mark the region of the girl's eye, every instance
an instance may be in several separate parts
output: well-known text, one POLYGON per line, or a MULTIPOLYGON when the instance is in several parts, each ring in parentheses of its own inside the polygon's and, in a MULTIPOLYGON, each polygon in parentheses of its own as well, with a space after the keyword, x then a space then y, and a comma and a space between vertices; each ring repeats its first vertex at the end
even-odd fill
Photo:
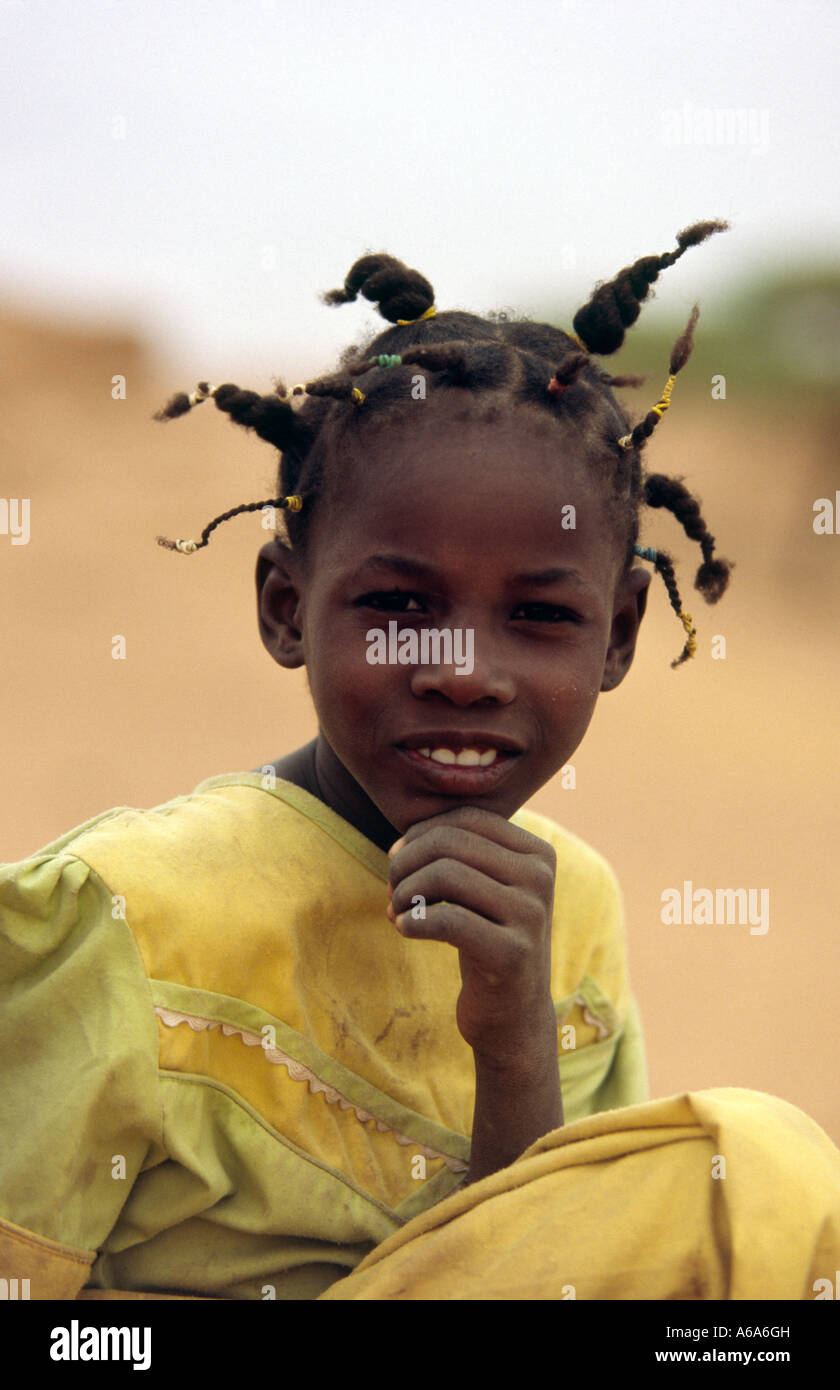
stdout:
POLYGON ((371 607, 380 611, 405 612, 411 612, 422 611, 421 601, 415 594, 396 589, 389 591, 375 591, 364 595, 355 601, 356 606, 371 607))
POLYGON ((580 623, 581 619, 579 615, 572 610, 560 606, 544 603, 526 603, 518 606, 512 615, 514 620, 520 618, 526 621, 549 622, 559 623, 564 622, 580 623))

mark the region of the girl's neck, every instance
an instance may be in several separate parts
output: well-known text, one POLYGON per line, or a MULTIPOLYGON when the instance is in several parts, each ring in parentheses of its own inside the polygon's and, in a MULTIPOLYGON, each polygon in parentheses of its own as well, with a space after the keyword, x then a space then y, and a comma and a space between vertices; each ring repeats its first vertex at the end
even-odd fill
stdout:
POLYGON ((335 755, 323 736, 319 736, 289 755, 263 766, 272 766, 278 777, 302 788, 328 806, 378 847, 386 852, 399 837, 399 833, 386 819, 335 755))

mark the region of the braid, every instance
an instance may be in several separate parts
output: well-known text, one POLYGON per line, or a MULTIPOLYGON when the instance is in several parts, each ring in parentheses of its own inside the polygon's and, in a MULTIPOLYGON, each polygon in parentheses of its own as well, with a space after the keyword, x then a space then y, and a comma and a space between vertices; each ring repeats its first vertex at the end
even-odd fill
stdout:
POLYGON ((379 313, 393 324, 400 319, 416 319, 434 304, 433 286, 418 272, 410 269, 394 257, 383 253, 364 256, 355 262, 345 280, 343 289, 325 292, 321 298, 327 305, 337 305, 355 301, 359 292, 370 301, 378 303, 379 313))
POLYGON ((713 559, 715 543, 700 512, 699 503, 685 487, 681 481, 661 474, 652 474, 645 479, 644 486, 645 502, 652 508, 665 508, 670 510, 683 527, 688 537, 700 543, 703 560, 695 579, 695 587, 701 592, 708 603, 716 603, 727 589, 732 563, 722 559, 713 559))
POLYGON ((655 568, 662 578, 672 607, 684 626, 687 634, 686 641, 680 656, 670 663, 674 670, 691 657, 696 649, 696 633, 690 616, 684 611, 671 558, 667 553, 659 550, 656 553, 655 568))
POLYGON ((186 413, 192 408, 189 396, 182 392, 172 396, 165 406, 155 413, 153 418, 159 421, 164 421, 175 418, 186 413))
POLYGON ((564 392, 579 379, 589 364, 589 360, 586 354, 572 351, 556 368, 546 388, 552 395, 558 396, 564 392))
POLYGON ((295 431, 296 417, 289 403, 276 394, 262 396, 250 390, 243 390, 232 384, 225 384, 218 387, 213 394, 217 408, 229 414, 236 423, 253 430, 263 439, 281 449, 293 441, 295 431))
POLYGON ((164 421, 175 418, 188 412, 194 405, 199 404, 213 394, 216 388, 211 387, 207 382, 200 382, 197 386, 195 392, 190 396, 185 393, 178 393, 172 396, 165 406, 155 413, 154 418, 160 421, 164 421))
POLYGON ((413 363, 421 365, 434 372, 449 372, 454 375, 463 376, 465 369, 465 358, 466 342, 451 342, 412 348, 399 355, 380 354, 375 357, 359 362, 351 371, 351 375, 363 374, 378 367, 385 369, 396 366, 413 363))
POLYGON ((355 404, 361 404, 365 397, 354 384, 349 372, 342 372, 321 378, 306 384, 306 394, 312 397, 327 397, 340 401, 349 401, 355 404))
POLYGON ((207 546, 211 533, 221 524, 239 514, 256 511, 268 506, 287 508, 292 511, 299 511, 303 499, 296 496, 287 496, 239 505, 218 516, 203 529, 200 541, 182 540, 173 541, 161 536, 156 537, 158 544, 168 549, 181 551, 183 553, 191 553, 207 546))
POLYGON ((669 363, 669 377, 659 401, 634 428, 630 434, 622 437, 619 442, 623 448, 639 448, 643 446, 670 405, 670 397, 677 374, 686 363, 692 351, 694 329, 699 316, 699 306, 695 305, 692 310, 686 328, 672 347, 669 363))
POLYGON ((576 312, 573 321, 574 330, 588 350, 599 355, 608 355, 621 348, 626 331, 638 318, 641 305, 660 272, 674 264, 689 248, 700 243, 715 232, 727 229, 728 223, 721 221, 706 221, 686 228, 677 235, 678 249, 658 256, 646 256, 621 270, 613 280, 597 287, 588 303, 576 312))
MULTIPOLYGON (((437 313, 431 282, 387 253, 365 255, 352 265, 342 287, 321 295, 332 306, 354 302, 360 294, 377 306, 388 327, 340 354, 339 370, 288 390, 278 380, 274 394, 261 395, 229 383, 215 388, 202 381, 192 395, 175 394, 154 418, 174 420, 209 397, 238 424, 252 431, 281 451, 276 498, 235 507, 207 524, 199 542, 159 540, 162 545, 189 553, 206 545, 215 528, 236 515, 269 506, 286 509, 289 544, 304 551, 313 515, 335 468, 345 437, 400 417, 420 372, 438 389, 502 394, 510 407, 530 403, 577 428, 616 524, 627 537, 626 568, 630 568, 638 537, 640 504, 670 509, 704 555, 694 583, 709 603, 716 602, 727 588, 731 564, 713 557, 714 543, 695 500, 679 481, 655 474, 643 479, 639 452, 668 407, 675 377, 690 356, 699 310, 695 307, 670 356, 670 375, 661 399, 627 435, 629 423, 611 388, 642 385, 643 377, 611 375, 597 367, 591 355, 617 351, 660 272, 676 262, 685 251, 728 225, 720 220, 698 223, 678 233, 676 250, 639 259, 597 290, 574 318, 574 334, 549 324, 495 314, 485 319, 461 310, 437 313), (304 397, 299 409, 292 409, 293 397, 304 397)), ((674 609, 686 629, 687 640, 676 667, 694 653, 697 636, 682 605, 670 556, 659 550, 651 554, 674 609)))
POLYGON ((510 377, 514 355, 507 352, 492 351, 488 354, 486 346, 462 342, 412 348, 402 354, 403 363, 422 365, 427 371, 442 373, 450 384, 478 391, 499 389, 507 383, 510 377))
POLYGON ((277 393, 264 396, 229 383, 214 387, 201 381, 192 397, 182 393, 175 394, 153 418, 160 421, 166 421, 184 414, 207 398, 214 398, 217 408, 228 413, 238 423, 254 431, 262 438, 282 450, 294 441, 295 434, 301 435, 297 417, 288 402, 277 393))

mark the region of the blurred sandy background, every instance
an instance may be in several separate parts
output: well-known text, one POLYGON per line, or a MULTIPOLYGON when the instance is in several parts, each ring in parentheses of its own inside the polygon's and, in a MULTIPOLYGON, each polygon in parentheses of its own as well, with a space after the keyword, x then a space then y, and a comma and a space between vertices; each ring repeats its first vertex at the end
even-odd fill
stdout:
MULTIPOLYGON (((603 185, 577 207, 578 264, 564 282, 563 315, 634 255, 669 247, 674 230, 696 217, 731 215, 745 237, 779 235, 765 250, 776 279, 750 281, 743 241, 697 249, 656 287, 672 318, 627 348, 615 370, 650 369, 649 385, 629 403, 640 414, 664 381, 669 333, 698 290, 703 306, 698 348, 645 460, 648 467, 686 475, 723 553, 737 564, 730 592, 717 608, 707 608, 690 587, 699 554, 668 515, 650 515, 642 540, 672 549, 700 636, 697 660, 671 672, 683 635, 655 579, 637 661, 622 689, 602 699, 576 762, 577 789, 548 785, 533 804, 598 846, 622 882, 630 936, 631 972, 645 1027, 652 1095, 719 1085, 772 1091, 805 1109, 840 1143, 837 1016, 840 943, 837 830, 840 537, 813 533, 813 502, 838 488, 837 283, 822 282, 798 308, 772 300, 780 283, 808 275, 808 247, 788 229, 799 213, 791 186, 744 150, 672 150, 667 180, 696 180, 695 194, 662 185, 662 148, 638 155, 638 206, 624 176, 621 226, 603 214, 617 194, 603 185), (660 894, 688 879, 697 887, 770 889, 770 927, 762 937, 743 926, 664 926, 660 894), (601 206, 598 272, 590 270, 581 230, 601 206), (712 399, 714 373, 726 375, 726 400, 712 399), (714 304, 743 306, 715 327, 714 304), (726 660, 712 660, 712 638, 726 637, 726 660), (647 189, 657 189, 655 238, 647 189)), ((466 265, 475 239, 453 212, 455 177, 436 203, 433 167, 414 169, 413 183, 430 191, 409 209, 414 241, 402 240, 382 209, 394 195, 365 134, 392 100, 411 106, 413 86, 366 93, 357 67, 355 135, 331 112, 343 151, 328 153, 337 166, 355 153, 360 205, 351 224, 323 222, 324 253, 316 276, 296 261, 313 232, 297 218, 309 184, 296 188, 293 208, 278 195, 272 238, 280 256, 269 277, 229 289, 224 311, 245 319, 256 297, 278 306, 278 347, 256 334, 249 366, 240 340, 227 352, 219 281, 235 269, 233 252, 206 265, 201 248, 213 243, 213 214, 201 204, 192 243, 169 224, 189 199, 155 180, 170 151, 159 146, 142 168, 175 271, 148 281, 153 312, 141 306, 152 252, 124 230, 131 194, 126 172, 99 158, 98 248, 118 242, 123 262, 109 263, 113 283, 131 283, 132 304, 100 279, 89 302, 82 293, 75 203, 63 186, 51 203, 48 179, 62 149, 61 104, 39 133, 45 209, 67 232, 58 250, 22 237, 0 265, 2 496, 31 498, 31 541, 18 547, 1 534, 0 858, 14 861, 110 805, 157 805, 215 773, 253 768, 298 746, 316 732, 304 675, 275 668, 258 640, 253 587, 254 557, 265 536, 256 517, 239 518, 218 532, 210 548, 189 560, 156 547, 155 535, 191 536, 222 509, 273 493, 274 452, 207 407, 164 428, 149 417, 171 392, 206 376, 267 390, 274 372, 292 381, 331 366, 335 353, 311 349, 310 328, 329 317, 314 294, 339 280, 371 237, 434 278, 444 242, 457 241, 463 265, 444 268, 464 307, 514 306, 565 321, 545 275, 517 301, 513 283, 466 265), (190 341, 167 333, 169 308, 193 327, 190 341), (126 399, 111 398, 113 376, 126 377, 126 399), (126 660, 111 658, 115 635, 125 636, 126 660), (306 311, 293 318, 288 302, 300 289, 306 311), (63 255, 73 303, 61 291, 63 255)), ((210 168, 216 113, 196 101, 173 127, 179 161, 193 149, 227 227, 234 195, 224 187, 230 161, 210 168)), ((132 5, 116 7, 155 53, 165 47, 178 82, 207 61, 206 34, 160 38, 132 5)), ((793 99, 817 88, 788 7, 769 6, 779 58, 799 64, 793 99)), ((81 108, 103 123, 127 109, 135 132, 145 113, 127 59, 119 76, 133 100, 89 86, 81 108)), ((724 50, 731 80, 715 100, 764 108, 742 49, 734 40, 724 50)), ((575 196, 533 189, 528 210, 538 248, 551 256, 550 222, 575 196)), ((247 141, 281 125, 277 112, 228 104, 224 120, 247 141)), ((376 320, 355 305, 329 333, 348 343, 376 320)), ((620 136, 616 106, 599 150, 579 152, 581 180, 620 136)), ((689 91, 697 102, 707 91, 682 84, 658 92, 654 115, 689 91)), ((505 227, 493 233, 499 263, 514 260, 515 236, 505 227)), ((520 153, 480 149, 479 172, 500 154, 499 180, 520 153)), ((550 24, 586 25, 580 6, 561 7, 550 24)), ((777 142, 791 158, 783 110, 773 105, 777 142)), ((268 222, 262 204, 248 252, 255 259, 268 222)), ((578 110, 592 126, 598 104, 577 91, 578 110)), ((345 70, 335 52, 329 47, 326 74, 345 70)), ((560 63, 556 89, 576 97, 560 63)), ((169 6, 176 27, 191 11, 169 6)), ((631 115, 641 133, 646 117, 637 104, 631 115)), ((462 132, 468 156, 477 125, 462 132)), ((804 119, 796 140, 812 144, 804 119)), ((287 130, 290 157, 301 142, 287 130)))

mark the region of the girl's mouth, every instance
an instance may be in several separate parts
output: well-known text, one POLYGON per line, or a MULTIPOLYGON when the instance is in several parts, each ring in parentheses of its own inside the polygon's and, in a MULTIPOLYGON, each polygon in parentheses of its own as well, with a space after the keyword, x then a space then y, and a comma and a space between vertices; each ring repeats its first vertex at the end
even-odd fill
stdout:
POLYGON ((397 745, 397 751, 423 779, 429 787, 441 793, 462 797, 482 794, 493 788, 508 772, 520 752, 480 742, 455 746, 432 741, 421 746, 397 745))
POLYGON ((500 751, 495 748, 480 749, 467 747, 457 751, 445 746, 440 747, 425 747, 412 750, 442 765, 469 766, 489 766, 495 762, 500 751))

